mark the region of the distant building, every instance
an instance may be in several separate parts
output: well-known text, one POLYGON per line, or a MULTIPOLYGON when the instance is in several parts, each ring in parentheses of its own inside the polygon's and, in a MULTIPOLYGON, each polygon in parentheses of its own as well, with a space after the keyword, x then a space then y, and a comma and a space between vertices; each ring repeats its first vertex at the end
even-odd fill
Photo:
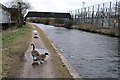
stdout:
POLYGON ((11 15, 8 10, 7 7, 3 6, 5 5, 0 4, 0 24, 9 23, 11 23, 11 15))

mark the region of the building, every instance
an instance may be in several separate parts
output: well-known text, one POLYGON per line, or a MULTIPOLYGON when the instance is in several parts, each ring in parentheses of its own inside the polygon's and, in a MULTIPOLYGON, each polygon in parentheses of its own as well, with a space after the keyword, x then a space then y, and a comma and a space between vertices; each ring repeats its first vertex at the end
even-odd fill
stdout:
POLYGON ((0 4, 0 24, 12 23, 11 22, 11 15, 8 10, 7 7, 3 6, 5 5, 0 4))

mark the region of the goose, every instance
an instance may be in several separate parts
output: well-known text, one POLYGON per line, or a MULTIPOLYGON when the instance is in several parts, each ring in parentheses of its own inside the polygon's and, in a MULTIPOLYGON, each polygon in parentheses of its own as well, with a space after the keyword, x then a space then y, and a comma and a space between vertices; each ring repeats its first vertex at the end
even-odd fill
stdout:
POLYGON ((35 49, 35 45, 33 44, 30 45, 33 46, 33 49, 31 53, 33 57, 33 61, 37 61, 37 57, 40 55, 38 51, 36 50, 35 49))
POLYGON ((47 56, 48 54, 49 56, 48 52, 43 53, 45 54, 40 54, 39 52, 35 50, 35 45, 34 44, 30 44, 33 46, 33 49, 31 53, 33 57, 33 61, 36 62, 34 61, 38 61, 42 64, 45 60, 45 59, 47 56))
POLYGON ((48 52, 43 53, 45 54, 40 54, 37 58, 38 62, 39 60, 41 64, 45 61, 45 59, 47 56, 48 54, 49 56, 48 52))

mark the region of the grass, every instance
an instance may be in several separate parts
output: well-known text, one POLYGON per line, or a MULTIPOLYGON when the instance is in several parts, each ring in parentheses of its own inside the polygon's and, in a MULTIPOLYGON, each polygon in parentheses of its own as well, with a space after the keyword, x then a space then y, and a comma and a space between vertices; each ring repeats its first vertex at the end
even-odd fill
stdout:
POLYGON ((58 78, 72 78, 72 77, 69 72, 67 68, 66 68, 64 64, 60 58, 60 55, 59 57, 58 53, 54 48, 51 43, 51 42, 43 31, 37 27, 36 26, 36 30, 39 31, 40 36, 42 40, 45 45, 45 46, 51 54, 53 59, 54 59, 53 62, 54 68, 56 72, 57 75, 59 75, 58 78))
POLYGON ((120 36, 119 34, 118 36, 118 30, 116 29, 105 27, 100 27, 86 23, 87 24, 83 24, 72 26, 72 28, 85 31, 88 32, 97 33, 106 35, 113 36, 117 37, 120 36))
POLYGON ((29 25, 25 26, 21 27, 23 28, 13 28, 2 32, 2 64, 3 62, 2 67, 2 74, 3 78, 6 77, 15 77, 19 75, 19 72, 21 68, 21 66, 24 60, 24 53, 26 50, 28 46, 31 39, 29 39, 31 36, 31 29, 30 27, 26 27, 29 25))

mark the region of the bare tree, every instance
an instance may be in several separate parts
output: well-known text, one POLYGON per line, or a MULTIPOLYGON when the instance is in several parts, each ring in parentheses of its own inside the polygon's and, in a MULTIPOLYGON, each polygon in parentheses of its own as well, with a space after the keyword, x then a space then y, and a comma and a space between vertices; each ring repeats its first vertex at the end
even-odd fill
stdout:
POLYGON ((17 25, 18 23, 18 27, 22 27, 24 19, 24 16, 28 8, 29 10, 31 7, 30 3, 26 2, 16 2, 18 3, 14 2, 10 2, 5 5, 9 8, 10 8, 14 9, 12 8, 17 9, 18 13, 18 17, 17 15, 18 18, 17 23, 18 21, 17 25))

